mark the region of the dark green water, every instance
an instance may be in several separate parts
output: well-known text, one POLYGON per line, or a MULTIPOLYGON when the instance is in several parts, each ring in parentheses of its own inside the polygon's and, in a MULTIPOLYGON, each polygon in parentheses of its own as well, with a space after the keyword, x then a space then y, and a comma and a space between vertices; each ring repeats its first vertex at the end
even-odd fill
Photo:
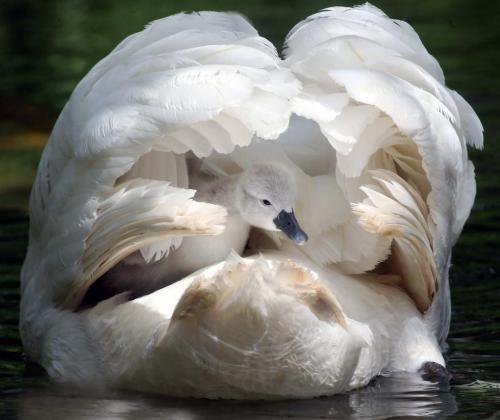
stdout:
MULTIPOLYGON (((188 419, 211 418, 379 418, 416 416, 485 419, 500 418, 500 388, 490 385, 463 386, 478 381, 500 383, 500 230, 500 80, 499 76, 500 8, 494 1, 468 1, 464 0, 412 1, 373 1, 391 16, 409 21, 419 33, 428 49, 443 65, 448 85, 462 93, 477 111, 485 127, 486 150, 471 154, 477 169, 478 194, 474 210, 454 253, 451 281, 453 313, 447 358, 453 379, 448 390, 408 375, 377 379, 370 386, 350 394, 299 402, 257 403, 186 401, 123 393, 93 394, 53 386, 38 367, 24 363, 18 332, 19 272, 26 246, 28 223, 26 214, 27 186, 34 173, 40 150, 36 148, 0 148, 0 228, 0 418, 53 419, 120 418, 177 418, 188 419)), ((256 0, 240 3, 226 0, 208 1, 66 0, 23 1, 3 0, 0 4, 0 133, 3 142, 20 142, 28 131, 47 131, 78 80, 123 37, 140 29, 146 22, 183 10, 237 10, 249 16, 260 32, 278 45, 294 23, 321 8, 332 5, 350 5, 354 2, 256 0)))

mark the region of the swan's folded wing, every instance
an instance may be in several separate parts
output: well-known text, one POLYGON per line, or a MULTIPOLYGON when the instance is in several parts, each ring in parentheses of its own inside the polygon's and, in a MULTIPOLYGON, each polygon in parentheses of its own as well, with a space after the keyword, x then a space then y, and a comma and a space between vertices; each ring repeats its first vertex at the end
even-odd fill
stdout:
MULTIPOLYGON (((354 8, 332 7, 312 16, 297 25, 287 37, 286 63, 304 85, 304 89, 292 102, 293 112, 316 120, 322 132, 337 153, 336 179, 348 202, 355 206, 355 211, 365 232, 387 240, 389 259, 386 265, 399 266, 405 286, 421 311, 426 312, 430 327, 441 340, 446 336, 450 311, 448 287, 448 272, 451 250, 470 211, 475 193, 474 170, 468 159, 466 144, 482 147, 482 126, 471 107, 457 94, 445 87, 443 73, 437 62, 426 50, 414 30, 406 23, 389 19, 381 10, 367 4, 354 8), (316 99, 318 104, 314 109, 306 106, 316 99)), ((339 263, 350 270, 364 268, 366 260, 352 255, 339 263)), ((350 236, 360 247, 371 248, 367 236, 350 236)), ((380 250, 380 245, 373 241, 372 251, 380 250)))

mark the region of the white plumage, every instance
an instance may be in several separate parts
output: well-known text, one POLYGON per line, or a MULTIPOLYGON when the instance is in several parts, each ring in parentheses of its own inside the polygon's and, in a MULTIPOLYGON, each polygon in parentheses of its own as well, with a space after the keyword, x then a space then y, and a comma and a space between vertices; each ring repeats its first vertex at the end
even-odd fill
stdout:
POLYGON ((442 70, 407 23, 392 20, 369 4, 353 8, 331 7, 299 23, 287 37, 284 61, 242 16, 211 12, 175 15, 152 23, 145 30, 124 40, 80 82, 59 118, 41 160, 31 197, 30 243, 22 271, 21 332, 26 352, 57 380, 92 385, 100 384, 186 396, 254 398, 310 397, 345 391, 365 384, 382 371, 417 371, 424 361, 445 365, 439 349, 448 332, 450 312, 448 277, 451 249, 467 219, 475 194, 474 169, 467 156, 466 145, 482 148, 482 125, 471 107, 456 93, 445 87, 442 70), (157 259, 177 244, 179 233, 215 235, 223 230, 224 208, 194 201, 184 155, 188 152, 203 160, 202 171, 231 175, 258 161, 274 160, 286 165, 298 181, 297 216, 311 240, 302 248, 276 237, 270 242, 254 231, 250 240, 252 257, 233 256, 149 295, 127 302, 119 295, 81 312, 78 305, 93 281, 137 248, 148 259, 157 259))

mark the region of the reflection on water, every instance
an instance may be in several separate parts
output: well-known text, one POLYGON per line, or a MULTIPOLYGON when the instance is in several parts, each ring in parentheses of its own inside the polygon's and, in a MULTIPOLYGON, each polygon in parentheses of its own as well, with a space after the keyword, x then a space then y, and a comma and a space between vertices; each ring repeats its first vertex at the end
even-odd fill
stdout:
POLYGON ((311 400, 261 403, 180 400, 126 393, 91 394, 51 385, 40 368, 24 363, 18 332, 19 271, 25 251, 28 227, 26 213, 7 209, 21 196, 26 202, 26 187, 34 172, 39 149, 23 147, 33 141, 24 134, 26 130, 46 131, 78 80, 123 37, 140 29, 146 22, 182 10, 237 9, 248 15, 260 32, 278 45, 292 25, 309 14, 333 3, 345 5, 356 3, 351 1, 256 0, 239 4, 226 0, 188 0, 181 2, 151 0, 147 2, 102 0, 2 0, 0 8, 0 45, 2 82, 0 86, 0 199, 0 418, 51 418, 170 418, 187 419, 210 418, 357 418, 361 419, 414 416, 430 417, 487 418, 500 417, 500 389, 483 384, 467 387, 461 386, 479 380, 500 383, 500 290, 498 283, 500 268, 499 238, 500 232, 500 168, 498 164, 500 127, 498 123, 500 84, 498 76, 499 6, 493 1, 440 0, 372 1, 391 15, 407 20, 414 25, 431 53, 435 55, 444 68, 448 84, 462 93, 476 108, 485 127, 487 151, 472 154, 478 174, 478 195, 473 213, 455 250, 451 272, 453 311, 449 342, 448 362, 453 378, 450 389, 441 389, 412 375, 401 375, 378 378, 365 388, 345 395, 311 400), (3 140, 6 133, 22 146, 19 150, 6 149, 3 140), (16 170, 13 183, 2 189, 4 179, 16 170))
POLYGON ((52 386, 13 393, 4 397, 4 416, 17 415, 19 419, 25 420, 44 418, 57 420, 69 418, 74 419, 101 418, 133 419, 138 418, 158 419, 163 418, 188 419, 234 419, 236 412, 239 419, 264 419, 292 417, 302 419, 320 418, 339 419, 369 419, 412 415, 430 418, 440 418, 453 414, 458 410, 453 394, 415 376, 401 374, 390 378, 379 378, 366 388, 345 395, 307 400, 264 402, 187 400, 115 392, 106 394, 100 392, 94 394, 52 386))

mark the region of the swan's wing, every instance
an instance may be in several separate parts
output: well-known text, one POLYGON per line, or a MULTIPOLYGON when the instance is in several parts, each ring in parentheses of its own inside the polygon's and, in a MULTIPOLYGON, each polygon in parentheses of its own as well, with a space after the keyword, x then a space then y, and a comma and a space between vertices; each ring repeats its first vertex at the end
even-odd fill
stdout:
POLYGON ((98 217, 85 241, 85 250, 81 258, 81 265, 86 282, 81 284, 79 289, 73 288, 73 293, 68 295, 64 306, 71 307, 80 300, 90 284, 106 272, 118 262, 135 251, 145 249, 151 244, 160 242, 165 246, 178 247, 178 240, 185 236, 200 235, 217 235, 223 231, 226 213, 224 208, 216 205, 193 201, 194 190, 170 187, 167 183, 136 178, 127 182, 122 183, 114 189, 108 198, 103 201, 97 211, 98 217))
MULTIPOLYGON (((317 121, 321 131, 336 151, 337 159, 336 170, 337 180, 348 202, 353 205, 363 231, 349 237, 353 245, 363 248, 370 254, 384 247, 391 255, 386 264, 404 277, 405 287, 423 312, 427 312, 427 319, 432 329, 441 340, 446 336, 449 320, 448 270, 452 246, 456 240, 470 211, 475 193, 474 169, 468 160, 466 144, 482 148, 482 127, 473 110, 457 93, 446 88, 442 71, 435 59, 426 51, 414 30, 404 22, 391 20, 377 8, 367 4, 356 8, 332 7, 312 16, 297 25, 287 37, 287 64, 304 84, 303 91, 293 99, 293 112, 317 121)), ((346 253, 340 263, 349 269, 364 268, 362 255, 356 260, 346 253)))
MULTIPOLYGON (((280 60, 271 44, 260 36, 244 18, 234 14, 204 12, 195 14, 180 14, 153 22, 145 30, 126 39, 91 70, 76 88, 58 120, 43 155, 31 198, 31 221, 30 244, 23 272, 22 288, 59 302, 65 301, 69 289, 79 290, 87 280, 80 256, 88 252, 88 239, 94 227, 106 215, 99 210, 114 192, 118 184, 135 175, 170 182, 172 186, 185 187, 186 182, 182 159, 175 159, 175 166, 163 167, 163 162, 172 162, 172 153, 181 154, 190 150, 199 158, 215 151, 229 153, 238 145, 247 145, 255 134, 266 139, 276 138, 287 127, 290 110, 289 98, 297 93, 300 85, 289 70, 280 68, 280 60)), ((162 246, 145 251, 148 256, 160 255, 170 248, 172 241, 167 236, 162 246)), ((148 205, 154 209, 164 199, 158 194, 148 205)), ((114 224, 118 229, 109 236, 118 235, 127 224, 126 217, 123 225, 114 224)), ((104 252, 112 261, 111 247, 104 252)))

